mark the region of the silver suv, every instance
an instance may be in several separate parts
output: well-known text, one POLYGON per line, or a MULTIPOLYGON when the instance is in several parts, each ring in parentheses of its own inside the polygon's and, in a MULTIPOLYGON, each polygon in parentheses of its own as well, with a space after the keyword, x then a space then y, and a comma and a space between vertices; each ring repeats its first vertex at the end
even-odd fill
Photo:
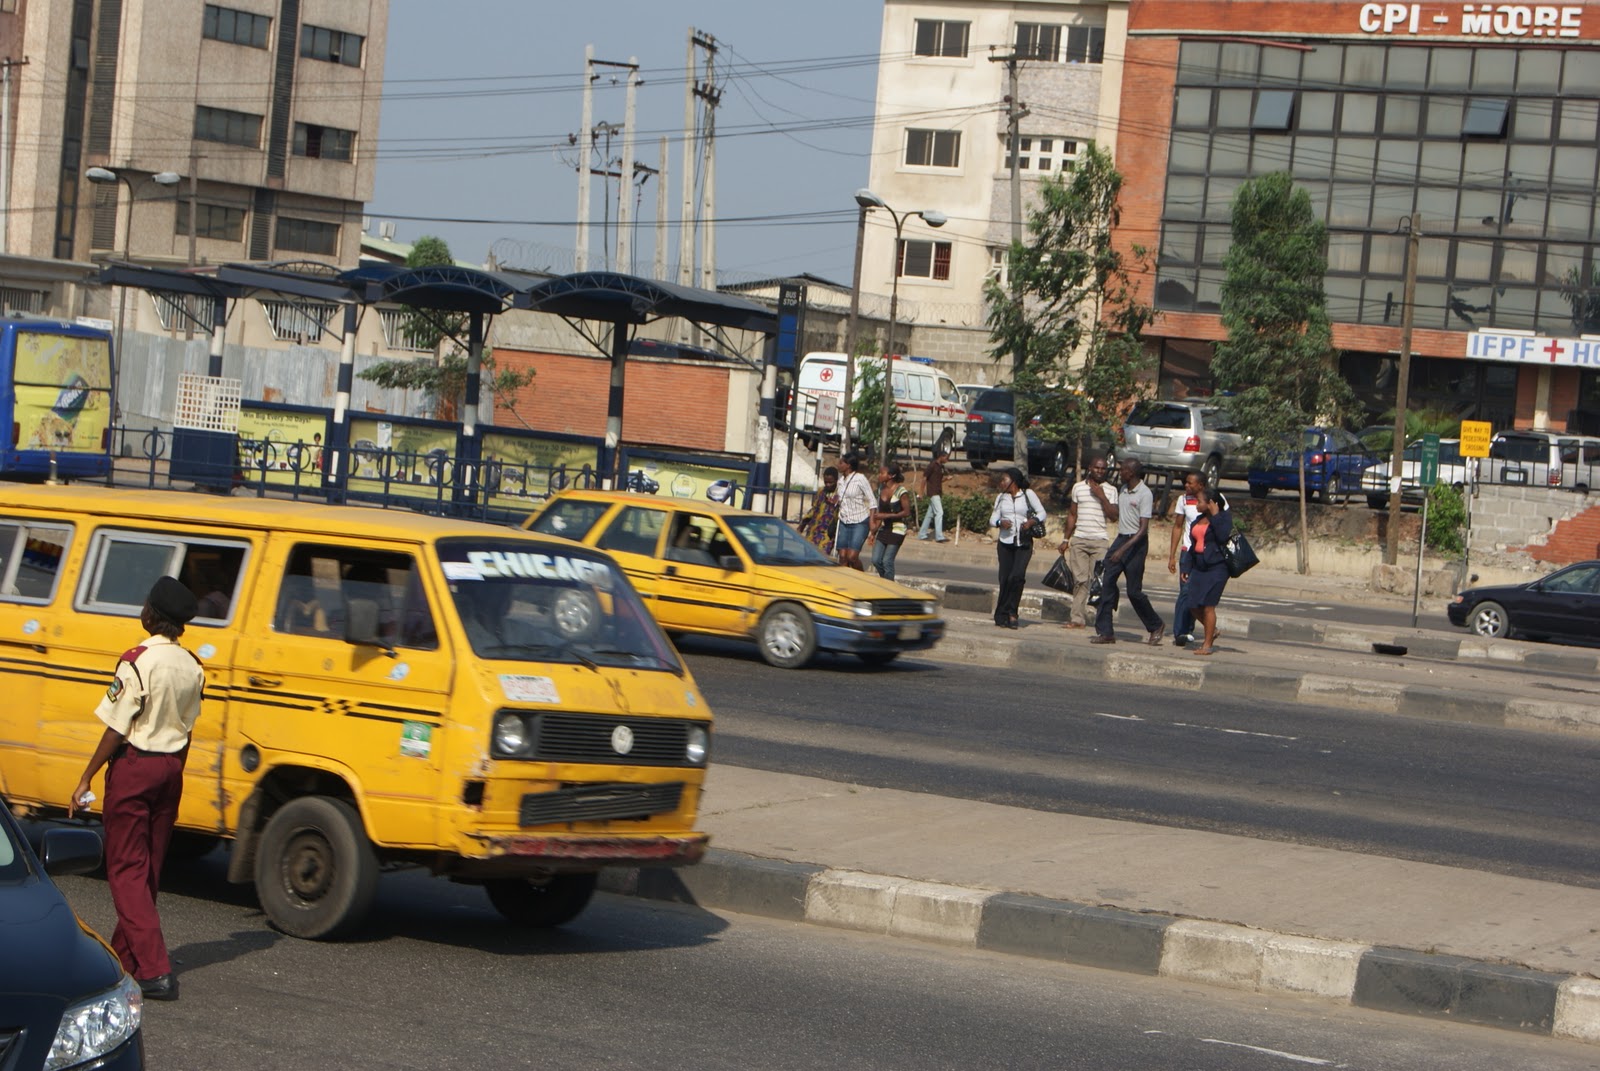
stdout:
POLYGON ((1214 400, 1200 401, 1150 401, 1139 404, 1124 423, 1116 456, 1138 460, 1148 467, 1201 470, 1213 486, 1220 477, 1245 478, 1250 464, 1243 437, 1234 431, 1233 421, 1225 409, 1214 400))
POLYGON ((1520 430, 1501 432, 1491 441, 1489 458, 1481 462, 1482 482, 1514 485, 1564 488, 1586 493, 1596 485, 1596 478, 1600 476, 1600 438, 1547 431, 1520 430))

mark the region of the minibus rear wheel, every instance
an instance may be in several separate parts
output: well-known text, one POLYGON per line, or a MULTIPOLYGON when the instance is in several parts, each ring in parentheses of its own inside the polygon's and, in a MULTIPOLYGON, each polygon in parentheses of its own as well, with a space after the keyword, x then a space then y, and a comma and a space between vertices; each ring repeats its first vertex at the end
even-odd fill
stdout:
POLYGON ((558 873, 542 883, 525 879, 488 879, 484 885, 492 905, 510 922, 519 926, 533 928, 548 928, 558 926, 570 921, 583 911, 595 891, 598 873, 558 873))
POLYGON ((310 796, 293 799, 273 814, 262 835, 256 858, 255 883, 261 906, 273 925, 286 934, 305 939, 331 939, 347 933, 362 921, 375 897, 379 868, 376 854, 364 831, 359 815, 349 803, 328 797, 310 796))

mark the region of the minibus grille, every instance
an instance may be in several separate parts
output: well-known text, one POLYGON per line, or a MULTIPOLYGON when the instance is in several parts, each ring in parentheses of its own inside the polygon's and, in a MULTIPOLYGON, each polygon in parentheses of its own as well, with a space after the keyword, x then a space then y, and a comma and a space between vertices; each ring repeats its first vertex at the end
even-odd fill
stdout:
POLYGON ((532 758, 542 761, 616 764, 690 766, 685 755, 690 723, 680 720, 583 714, 560 712, 547 712, 530 717, 534 746, 532 758), (617 750, 618 740, 625 740, 628 749, 624 752, 617 750), (616 731, 623 727, 628 731, 623 735, 616 731))
POLYGON ((871 601, 873 616, 921 616, 925 614, 923 600, 909 599, 882 599, 871 601))
POLYGON ((569 786, 548 792, 524 794, 519 811, 519 826, 529 827, 561 823, 640 819, 677 810, 684 786, 680 781, 645 785, 621 783, 569 786))

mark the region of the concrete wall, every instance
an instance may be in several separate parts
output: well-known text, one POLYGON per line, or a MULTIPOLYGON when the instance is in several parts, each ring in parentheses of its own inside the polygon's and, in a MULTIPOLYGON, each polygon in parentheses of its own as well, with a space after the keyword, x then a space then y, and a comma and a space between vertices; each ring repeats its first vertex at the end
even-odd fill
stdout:
POLYGON ((1586 512, 1600 502, 1596 496, 1551 489, 1490 485, 1481 487, 1472 504, 1473 548, 1526 553, 1538 560, 1567 562, 1595 557, 1595 540, 1590 540, 1586 549, 1576 556, 1550 557, 1549 553, 1560 549, 1560 544, 1547 547, 1558 527, 1586 512))

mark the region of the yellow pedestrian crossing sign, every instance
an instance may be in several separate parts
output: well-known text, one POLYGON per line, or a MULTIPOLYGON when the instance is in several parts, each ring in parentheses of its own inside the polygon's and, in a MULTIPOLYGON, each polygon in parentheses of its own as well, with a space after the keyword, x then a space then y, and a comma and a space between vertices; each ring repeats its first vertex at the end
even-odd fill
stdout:
POLYGON ((1484 421, 1464 421, 1460 424, 1460 453, 1465 457, 1488 458, 1492 428, 1491 423, 1484 421))

